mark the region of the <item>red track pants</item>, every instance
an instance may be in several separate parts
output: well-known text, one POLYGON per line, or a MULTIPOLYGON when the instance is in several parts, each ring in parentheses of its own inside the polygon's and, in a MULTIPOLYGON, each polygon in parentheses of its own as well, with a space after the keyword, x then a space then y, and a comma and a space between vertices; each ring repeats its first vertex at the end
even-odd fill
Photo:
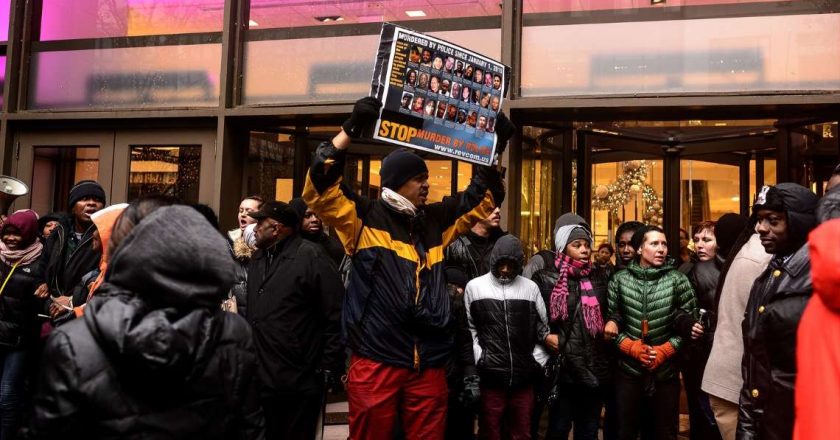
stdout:
POLYGON ((409 369, 390 366, 365 358, 353 355, 348 374, 347 390, 348 394, 350 440, 392 440, 395 423, 401 421, 406 440, 442 440, 444 437, 448 395, 445 372, 444 368, 430 369, 419 372, 409 369))

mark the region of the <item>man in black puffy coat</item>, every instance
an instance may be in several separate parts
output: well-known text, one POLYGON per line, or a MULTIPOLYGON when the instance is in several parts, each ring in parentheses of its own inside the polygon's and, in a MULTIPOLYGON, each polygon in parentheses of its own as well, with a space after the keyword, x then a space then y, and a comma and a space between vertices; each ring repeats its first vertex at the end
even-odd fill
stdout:
POLYGON ((790 439, 793 433, 794 411, 794 386, 796 378, 796 337, 798 324, 812 292, 812 288, 807 240, 808 233, 817 225, 815 212, 818 199, 808 188, 792 183, 781 183, 775 186, 762 188, 753 207, 757 220, 756 228, 766 252, 773 255, 768 267, 754 282, 742 325, 744 342, 744 354, 742 362, 743 385, 740 396, 737 438, 745 440, 790 439))
MULTIPOLYGON (((530 438, 530 427, 534 401, 534 382, 548 356, 541 346, 549 334, 545 304, 536 284, 520 275, 524 258, 520 241, 515 237, 509 235, 498 239, 490 257, 491 272, 468 282, 465 295, 465 304, 469 329, 472 337, 472 349, 480 385, 481 404, 479 436, 483 439, 501 439, 502 418, 507 414, 508 418, 506 425, 512 439, 530 438)), ((466 370, 468 382, 476 382, 471 372, 466 370)))
MULTIPOLYGON (((156 439, 194 438, 209 439, 263 439, 263 417, 256 394, 256 363, 249 326, 240 316, 222 311, 220 305, 234 281, 234 264, 227 250, 225 239, 197 212, 189 206, 165 206, 142 218, 128 235, 122 238, 110 261, 109 278, 87 306, 84 316, 56 329, 47 342, 37 396, 34 403, 33 431, 38 439, 118 439, 133 438, 156 439)), ((132 204, 115 226, 115 235, 127 229, 125 220, 136 210, 132 204)))

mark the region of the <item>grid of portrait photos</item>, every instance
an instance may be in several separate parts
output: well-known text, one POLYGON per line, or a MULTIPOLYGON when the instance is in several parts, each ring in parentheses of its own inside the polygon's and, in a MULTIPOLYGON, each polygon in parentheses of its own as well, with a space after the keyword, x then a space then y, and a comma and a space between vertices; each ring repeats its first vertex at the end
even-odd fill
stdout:
POLYGON ((481 68, 451 56, 417 45, 411 47, 404 75, 404 83, 399 112, 431 119, 447 127, 474 132, 478 136, 492 137, 495 130, 496 116, 500 109, 503 79, 499 73, 484 72, 481 68))

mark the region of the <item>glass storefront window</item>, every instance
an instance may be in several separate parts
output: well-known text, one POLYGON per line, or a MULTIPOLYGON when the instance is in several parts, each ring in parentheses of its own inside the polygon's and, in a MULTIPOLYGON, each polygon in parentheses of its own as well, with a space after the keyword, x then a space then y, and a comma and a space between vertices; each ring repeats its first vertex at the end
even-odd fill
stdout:
POLYGON ((278 2, 274 0, 252 0, 245 52, 242 103, 247 105, 281 103, 309 103, 315 101, 330 101, 353 100, 368 94, 370 87, 372 66, 378 47, 380 23, 387 21, 460 19, 442 27, 453 30, 427 32, 431 35, 462 45, 491 58, 499 59, 501 55, 501 9, 497 0, 481 0, 454 3, 450 0, 430 0, 426 1, 392 0, 373 2, 327 2, 316 5, 278 2))
POLYGON ((92 0, 42 0, 40 31, 40 41, 156 35, 194 33, 221 32, 222 28, 225 0, 120 0, 114 1, 92 0))
POLYGON ((221 44, 199 44, 182 46, 159 46, 130 48, 40 52, 33 53, 31 62, 28 103, 30 109, 117 107, 122 108, 177 106, 217 106, 219 94, 219 61, 221 57, 221 44))
POLYGON ((621 95, 641 93, 706 93, 760 91, 840 90, 840 13, 794 15, 742 16, 702 19, 673 19, 658 21, 633 21, 633 15, 591 22, 579 19, 581 15, 570 14, 542 14, 529 21, 526 17, 522 34, 521 83, 523 96, 558 96, 621 95), (571 41, 575 44, 555 44, 559 41, 571 41))
POLYGON ((131 146, 130 171, 128 194, 128 200, 133 200, 143 195, 152 194, 165 194, 179 198, 184 203, 192 204, 198 203, 201 154, 201 146, 131 146))
POLYGON ((663 193, 663 162, 659 160, 632 160, 634 161, 601 163, 592 165, 592 224, 595 247, 604 242, 613 243, 615 230, 623 222, 634 220, 649 224, 662 225, 664 208, 663 193))
POLYGON ((34 156, 31 191, 31 209, 43 214, 51 212, 68 211, 67 202, 70 190, 75 183, 81 180, 97 180, 99 175, 99 147, 90 147, 64 146, 60 147, 35 147, 34 156))
POLYGON ((740 176, 740 171, 738 166, 687 160, 681 162, 681 227, 690 232, 695 225, 703 221, 716 221, 723 215, 727 213, 740 213, 740 188, 738 184, 740 176))
POLYGON ((247 195, 258 195, 267 200, 277 200, 287 202, 293 198, 294 168, 294 159, 295 145, 290 135, 258 132, 251 132, 245 174, 245 186, 247 195))

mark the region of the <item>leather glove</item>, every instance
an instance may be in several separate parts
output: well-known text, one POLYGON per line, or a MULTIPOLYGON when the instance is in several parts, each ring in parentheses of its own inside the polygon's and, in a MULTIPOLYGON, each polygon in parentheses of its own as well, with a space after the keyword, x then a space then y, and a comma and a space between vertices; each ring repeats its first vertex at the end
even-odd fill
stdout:
POLYGON ((648 351, 651 348, 640 340, 631 340, 630 338, 626 338, 620 342, 619 348, 623 353, 637 360, 646 366, 649 364, 650 360, 648 356, 648 351))
POLYGON ((480 378, 476 375, 470 375, 463 378, 463 389, 459 397, 460 402, 467 408, 476 408, 480 402, 480 378))
POLYGON ((349 119, 342 124, 342 128, 345 133, 352 138, 360 138, 365 129, 371 127, 379 116, 379 111, 383 103, 374 97, 366 97, 359 100, 355 103, 354 108, 349 119))
POLYGON ((647 365, 648 370, 654 371, 663 364, 666 360, 670 358, 675 354, 675 350, 670 342, 666 342, 666 343, 652 347, 656 354, 655 358, 647 365))
POLYGON ((330 370, 322 370, 326 391, 329 393, 337 393, 343 391, 344 387, 343 381, 340 373, 330 370))
POLYGON ((500 156, 506 148, 509 140, 514 134, 516 130, 516 126, 511 122, 503 112, 499 112, 496 121, 495 129, 498 141, 497 144, 497 151, 500 156))

